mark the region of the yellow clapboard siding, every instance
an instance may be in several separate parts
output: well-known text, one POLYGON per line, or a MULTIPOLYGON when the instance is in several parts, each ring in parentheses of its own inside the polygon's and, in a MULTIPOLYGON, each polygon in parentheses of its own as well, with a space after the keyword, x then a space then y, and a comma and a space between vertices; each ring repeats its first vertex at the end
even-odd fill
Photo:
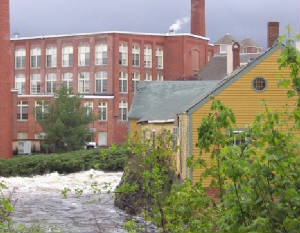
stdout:
MULTIPOLYGON (((281 51, 278 50, 263 61, 218 94, 215 98, 221 100, 223 104, 231 108, 235 114, 237 126, 241 128, 245 127, 254 120, 255 116, 266 108, 262 105, 262 101, 265 101, 270 110, 278 110, 282 111, 287 104, 289 110, 295 108, 296 104, 295 98, 289 99, 286 96, 287 90, 277 85, 280 79, 279 77, 289 77, 289 72, 287 69, 279 70, 278 67, 277 59, 281 51), (265 91, 261 92, 255 91, 252 87, 252 81, 259 76, 264 77, 267 81, 267 87, 265 91)), ((194 158, 198 158, 200 151, 196 146, 196 144, 198 137, 197 129, 201 123, 203 117, 207 116, 210 110, 211 100, 197 109, 192 115, 192 132, 193 154, 194 158)), ((203 171, 202 169, 195 169, 193 172, 193 180, 194 182, 198 181, 200 176, 203 171)), ((200 156, 208 162, 210 157, 209 154, 204 154, 200 156)), ((204 186, 209 186, 210 180, 208 177, 203 183, 204 186)))

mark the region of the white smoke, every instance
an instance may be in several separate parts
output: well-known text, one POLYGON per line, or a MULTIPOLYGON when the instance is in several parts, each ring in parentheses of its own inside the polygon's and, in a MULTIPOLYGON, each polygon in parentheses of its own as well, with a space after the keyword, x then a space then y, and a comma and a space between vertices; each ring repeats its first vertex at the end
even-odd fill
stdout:
POLYGON ((188 17, 182 17, 184 18, 177 19, 174 24, 172 24, 169 28, 169 32, 174 33, 180 30, 184 24, 188 23, 190 20, 190 18, 188 17))

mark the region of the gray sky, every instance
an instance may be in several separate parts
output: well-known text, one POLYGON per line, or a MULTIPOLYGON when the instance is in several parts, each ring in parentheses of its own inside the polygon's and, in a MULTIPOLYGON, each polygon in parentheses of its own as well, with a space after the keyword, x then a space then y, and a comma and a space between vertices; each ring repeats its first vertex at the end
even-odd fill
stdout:
MULTIPOLYGON (((12 33, 18 32, 22 36, 33 36, 55 34, 80 33, 119 30, 123 31, 163 33, 167 32, 170 25, 180 18, 190 16, 190 0, 10 0, 11 4, 11 23, 12 33)), ((267 21, 279 21, 281 24, 281 34, 286 32, 285 27, 289 24, 293 27, 295 32, 299 33, 300 23, 300 4, 299 0, 206 0, 206 27, 207 35, 213 43, 228 32, 241 41, 246 37, 250 37, 266 48, 267 26, 267 21)), ((189 23, 186 23, 179 32, 189 32, 190 28, 189 23)))

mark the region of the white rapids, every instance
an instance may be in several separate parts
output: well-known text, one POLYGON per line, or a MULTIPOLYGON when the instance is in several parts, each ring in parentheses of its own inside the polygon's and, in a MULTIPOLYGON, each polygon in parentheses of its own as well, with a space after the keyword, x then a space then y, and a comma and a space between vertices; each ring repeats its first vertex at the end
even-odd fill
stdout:
POLYGON ((12 177, 8 178, 0 177, 0 182, 3 182, 9 188, 6 195, 11 195, 14 202, 15 200, 15 211, 13 215, 14 221, 18 223, 25 223, 25 224, 39 220, 43 223, 49 224, 57 227, 66 233, 121 233, 126 232, 123 228, 123 224, 129 217, 122 211, 114 207, 112 195, 107 193, 103 188, 109 183, 113 191, 120 181, 122 176, 122 172, 107 172, 91 170, 89 171, 75 173, 67 175, 61 175, 57 173, 53 173, 41 176, 27 177, 12 177), (90 185, 97 183, 97 189, 102 191, 102 194, 95 194, 90 185), (62 191, 68 188, 73 191, 67 193, 67 199, 62 195, 62 191), (83 190, 82 195, 76 195, 74 189, 83 190))

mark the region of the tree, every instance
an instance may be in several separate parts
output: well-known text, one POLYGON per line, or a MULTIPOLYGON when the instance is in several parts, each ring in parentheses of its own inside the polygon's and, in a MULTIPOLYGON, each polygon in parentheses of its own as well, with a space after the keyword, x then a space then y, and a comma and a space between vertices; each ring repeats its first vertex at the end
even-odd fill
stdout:
POLYGON ((56 152, 62 152, 75 150, 82 149, 85 144, 91 136, 91 132, 87 126, 95 120, 95 116, 90 112, 86 108, 82 107, 82 101, 79 95, 70 95, 68 89, 62 86, 59 90, 55 97, 54 102, 48 105, 47 111, 41 109, 37 109, 36 112, 37 119, 45 133, 45 137, 42 145, 47 151, 56 152))

